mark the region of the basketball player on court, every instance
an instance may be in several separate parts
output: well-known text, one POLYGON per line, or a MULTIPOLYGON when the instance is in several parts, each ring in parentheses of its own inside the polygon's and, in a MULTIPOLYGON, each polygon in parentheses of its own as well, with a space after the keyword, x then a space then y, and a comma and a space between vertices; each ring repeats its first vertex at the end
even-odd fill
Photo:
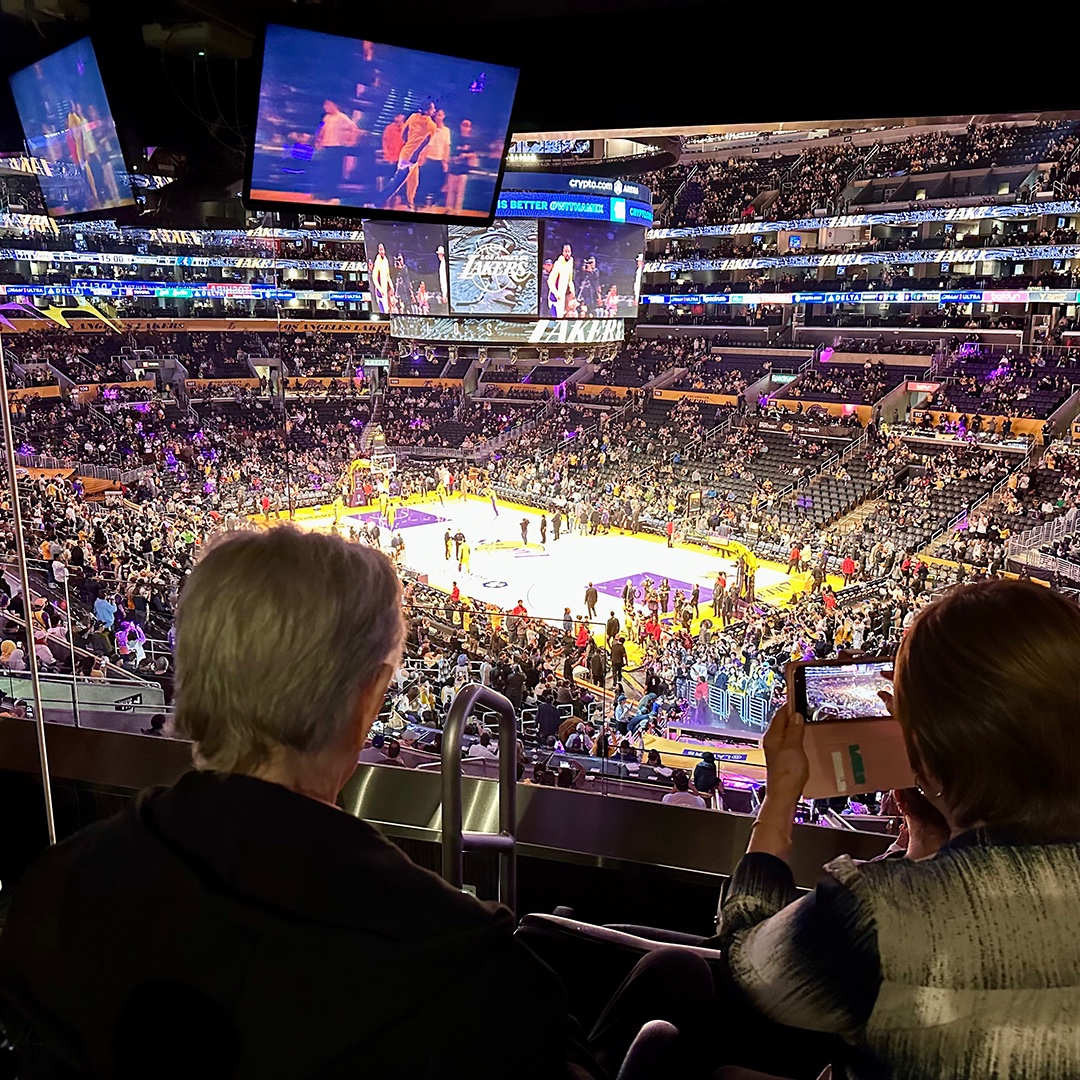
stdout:
POLYGON ((573 276, 574 268, 571 245, 565 244, 562 249, 562 254, 554 263, 547 279, 548 291, 549 316, 553 318, 565 318, 567 309, 567 299, 575 295, 573 276))
POLYGON ((373 296, 379 312, 385 314, 390 313, 393 288, 391 270, 384 246, 381 242, 378 246, 376 258, 370 266, 370 278, 373 296))
POLYGON ((382 209, 390 209, 402 188, 406 191, 407 208, 411 211, 415 209, 415 198, 419 182, 420 159, 437 127, 435 120, 436 107, 434 102, 429 101, 423 110, 409 115, 402 133, 403 141, 396 171, 389 184, 390 193, 382 209))

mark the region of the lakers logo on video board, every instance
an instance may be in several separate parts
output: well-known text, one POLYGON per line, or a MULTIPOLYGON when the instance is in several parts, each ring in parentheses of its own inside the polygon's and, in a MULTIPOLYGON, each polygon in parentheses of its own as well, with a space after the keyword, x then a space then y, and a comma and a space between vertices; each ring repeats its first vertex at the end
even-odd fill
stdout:
POLYGON ((448 231, 451 281, 451 311, 459 315, 536 315, 538 293, 538 229, 536 221, 496 219, 488 228, 450 227, 448 231))

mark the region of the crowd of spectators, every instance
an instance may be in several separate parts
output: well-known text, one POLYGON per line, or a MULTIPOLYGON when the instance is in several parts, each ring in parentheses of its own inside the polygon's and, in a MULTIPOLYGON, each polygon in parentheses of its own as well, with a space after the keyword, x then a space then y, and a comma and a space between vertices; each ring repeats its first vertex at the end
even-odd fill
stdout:
POLYGON ((750 385, 758 381, 771 371, 771 361, 756 359, 752 357, 740 358, 728 355, 717 355, 711 352, 696 354, 687 365, 687 373, 674 384, 673 389, 732 395, 742 395, 750 385))
POLYGON ((706 348, 704 337, 692 339, 685 337, 663 339, 656 337, 635 337, 628 339, 613 359, 597 366, 588 381, 597 385, 642 386, 664 371, 686 366, 706 348))
POLYGON ((957 354, 941 374, 945 381, 925 404, 924 408, 972 414, 993 414, 1046 419, 1067 399, 1080 381, 1080 359, 1070 351, 1058 356, 1052 353, 985 355, 968 350, 957 354))
POLYGON ((119 339, 114 334, 92 335, 62 335, 50 330, 28 331, 9 337, 5 344, 5 350, 10 362, 22 364, 47 364, 76 383, 95 384, 125 381, 130 378, 120 359, 119 339))
POLYGON ((868 359, 860 366, 834 363, 815 366, 802 375, 796 383, 784 389, 783 396, 787 399, 851 403, 868 405, 877 402, 906 378, 921 373, 916 369, 909 369, 868 359))
POLYGON ((390 386, 384 397, 385 418, 383 428, 387 444, 393 446, 437 447, 458 450, 481 446, 490 439, 518 425, 531 412, 528 403, 536 400, 536 395, 525 395, 525 405, 463 397, 459 388, 443 387, 390 386))
POLYGON ((772 220, 788 220, 811 216, 817 208, 839 213, 843 208, 838 201, 852 173, 867 154, 867 147, 845 144, 841 146, 809 148, 801 155, 793 167, 784 174, 776 198, 765 205, 765 213, 772 220))
POLYGON ((280 343, 281 353, 291 373, 298 376, 352 378, 363 371, 363 358, 384 357, 390 340, 388 331, 382 330, 376 333, 352 334, 312 331, 301 334, 288 335, 280 343))
MULTIPOLYGON (((573 402, 536 402, 538 412, 484 399, 463 399, 454 387, 391 387, 381 405, 387 443, 467 450, 515 427, 515 441, 490 463, 485 486, 558 514, 564 526, 592 534, 651 529, 662 534, 677 520, 677 536, 692 530, 740 537, 771 557, 786 559, 792 546, 802 548, 801 565, 823 569, 797 604, 798 620, 788 621, 745 607, 745 595, 718 602, 717 622, 747 622, 739 638, 691 631, 687 596, 677 597, 672 619, 655 618, 648 591, 622 621, 624 639, 642 649, 646 666, 667 688, 644 718, 656 725, 698 706, 687 692, 702 675, 737 692, 769 697, 780 658, 799 649, 819 655, 854 639, 876 644, 901 630, 926 597, 957 571, 933 571, 916 552, 1008 473, 1004 458, 966 445, 921 457, 898 437, 876 438, 858 457, 830 467, 826 476, 846 480, 857 463, 882 500, 863 526, 838 530, 803 515, 787 516, 780 493, 852 444, 845 435, 817 436, 756 427, 744 404, 737 410, 637 395, 599 412, 573 402), (885 580, 884 592, 845 608, 823 579, 851 561, 843 576, 851 583, 885 580), (685 518, 688 496, 702 494, 700 517, 685 518)), ((22 451, 112 462, 142 469, 121 510, 89 509, 73 489, 52 496, 105 523, 110 574, 127 589, 134 578, 158 589, 162 633, 187 554, 207 531, 294 502, 330 503, 339 496, 342 467, 359 453, 360 436, 374 401, 343 380, 279 400, 263 387, 221 383, 195 401, 193 415, 166 394, 75 407, 65 399, 30 398, 15 402, 22 451)), ((515 662, 540 689, 522 700, 536 709, 548 689, 554 702, 563 682, 576 711, 592 744, 618 746, 625 733, 594 716, 575 683, 591 679, 611 659, 596 661, 599 642, 576 644, 570 668, 554 668, 566 645, 549 629, 508 619, 496 626, 529 654, 544 636, 544 663, 519 651, 494 684, 505 686, 515 662)), ((705 336, 652 342, 629 351, 704 377, 713 363, 723 371, 723 345, 705 336)), ((476 619, 479 649, 464 649, 478 663, 493 659, 487 606, 476 619)), ((440 481, 433 465, 427 480, 405 478, 397 494, 432 490, 440 481)), ((870 360, 852 371, 861 393, 881 367, 870 360)), ((465 633, 473 623, 455 610, 438 618, 465 633)), ((35 515, 34 528, 47 532, 56 512, 35 515)), ((1001 562, 987 559, 984 571, 996 574, 1001 562)))
POLYGON ((1021 192, 1024 199, 1056 183, 1067 187, 1076 183, 1072 163, 1077 138, 1075 121, 1065 120, 1027 124, 971 124, 964 132, 923 132, 898 140, 881 140, 877 143, 797 146, 764 154, 682 164, 651 178, 671 206, 663 224, 672 227, 724 224, 748 220, 790 220, 807 217, 819 208, 842 214, 849 208, 843 197, 849 181, 935 172, 1050 163, 1048 174, 1021 192))
POLYGON ((929 132, 893 142, 883 142, 877 154, 870 158, 863 175, 873 177, 891 176, 908 173, 926 173, 1057 161, 1071 152, 1070 140, 1075 139, 1076 121, 1040 121, 1030 125, 1006 124, 977 124, 973 121, 963 133, 929 132))
MULTIPOLYGON (((1010 538, 1040 527, 1063 515, 1080 503, 1080 453, 1072 443, 1061 442, 1050 445, 1035 467, 1018 470, 1011 475, 999 495, 972 514, 950 537, 943 550, 953 561, 995 572, 1007 564, 1007 543, 1010 538)), ((1080 553, 1074 534, 1065 533, 1062 537, 1039 546, 1042 553, 1066 559, 1075 559, 1080 553)))

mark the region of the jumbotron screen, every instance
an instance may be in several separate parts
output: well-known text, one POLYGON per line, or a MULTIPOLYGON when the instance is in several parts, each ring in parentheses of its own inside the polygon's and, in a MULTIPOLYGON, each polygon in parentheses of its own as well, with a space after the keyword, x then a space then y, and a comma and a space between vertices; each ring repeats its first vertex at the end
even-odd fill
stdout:
POLYGON ((644 232, 639 228, 603 223, 550 219, 543 222, 543 241, 541 275, 542 289, 541 316, 549 318, 636 318, 644 255, 644 232))
POLYGON ((44 162, 38 177, 47 210, 52 217, 68 217, 101 212, 135 204, 117 133, 91 40, 87 37, 10 76, 10 82, 29 155, 44 162))
POLYGON ((594 320, 635 318, 637 314, 644 243, 643 228, 609 223, 500 217, 484 227, 392 224, 365 221, 365 240, 374 310, 382 314, 594 320))
POLYGON ((518 69, 271 24, 266 32, 254 145, 250 158, 246 201, 275 208, 285 205, 328 206, 399 218, 432 216, 490 221, 493 216, 519 74, 518 69))
POLYGON ((447 229, 445 225, 424 223, 396 224, 372 221, 365 223, 364 231, 373 309, 381 314, 404 315, 447 315, 449 311, 449 273, 447 259, 447 229))

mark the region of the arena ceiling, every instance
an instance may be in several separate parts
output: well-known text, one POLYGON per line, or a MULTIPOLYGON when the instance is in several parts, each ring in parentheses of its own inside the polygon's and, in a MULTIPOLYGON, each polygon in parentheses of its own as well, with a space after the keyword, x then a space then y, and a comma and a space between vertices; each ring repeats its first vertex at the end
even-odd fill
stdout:
MULTIPOLYGON (((723 0, 457 0, 410 0, 405 4, 372 5, 351 0, 0 0, 0 47, 6 72, 15 70, 91 31, 94 36, 130 161, 146 146, 175 150, 192 191, 222 189, 239 178, 255 105, 256 62, 253 57, 262 22, 269 20, 517 64, 525 69, 514 124, 516 133, 685 134, 785 120, 789 127, 831 116, 975 115, 1074 108, 1069 35, 1051 33, 1028 58, 1009 62, 1006 47, 977 32, 977 15, 943 9, 908 26, 901 11, 892 9, 888 25, 858 10, 846 25, 801 6, 778 4, 767 9, 723 0), (189 25, 205 24, 208 43, 201 58, 189 25)), ((20 147, 21 137, 7 85, 0 87, 0 150, 20 147)), ((1053 5, 1040 9, 1040 25, 1054 25, 1057 7, 1053 5)))

